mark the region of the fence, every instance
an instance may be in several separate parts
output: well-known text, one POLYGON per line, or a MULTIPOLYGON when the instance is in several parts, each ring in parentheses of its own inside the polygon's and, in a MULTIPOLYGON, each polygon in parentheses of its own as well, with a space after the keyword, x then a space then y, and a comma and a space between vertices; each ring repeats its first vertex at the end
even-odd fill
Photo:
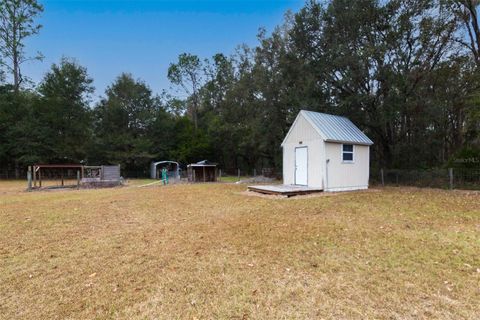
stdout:
POLYGON ((24 180, 26 179, 27 169, 22 167, 16 170, 14 169, 0 169, 0 179, 3 180, 16 179, 20 179, 24 180))
POLYGON ((370 171, 370 183, 373 185, 384 185, 407 186, 425 187, 451 189, 463 189, 480 190, 480 168, 447 168, 443 169, 412 170, 396 169, 374 169, 370 171))
MULTIPOLYGON (((421 187, 480 190, 480 168, 454 168, 415 170, 395 169, 379 169, 372 168, 370 171, 370 185, 377 185, 412 186, 421 187)), ((281 170, 269 168, 252 169, 248 170, 233 168, 218 168, 218 174, 226 181, 236 181, 245 177, 260 176, 260 175, 273 178, 281 179, 282 175, 281 170)), ((0 179, 17 179, 26 180, 27 169, 22 167, 17 170, 11 169, 0 169, 0 179)), ((125 178, 149 178, 150 174, 149 169, 144 170, 130 171, 122 170, 121 174, 125 178)), ((186 172, 184 169, 181 173, 181 178, 186 178, 186 172)))
POLYGON ((233 179, 236 178, 239 180, 245 177, 252 177, 261 176, 271 178, 282 179, 282 171, 277 169, 271 168, 237 169, 239 168, 219 168, 219 176, 225 178, 229 178, 233 179))

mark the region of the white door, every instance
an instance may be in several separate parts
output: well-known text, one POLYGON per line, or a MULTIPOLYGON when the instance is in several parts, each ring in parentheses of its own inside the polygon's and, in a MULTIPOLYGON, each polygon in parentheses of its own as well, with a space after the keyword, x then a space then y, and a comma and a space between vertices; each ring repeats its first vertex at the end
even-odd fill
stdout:
POLYGON ((295 149, 295 184, 298 185, 308 185, 308 148, 306 147, 300 147, 295 149))

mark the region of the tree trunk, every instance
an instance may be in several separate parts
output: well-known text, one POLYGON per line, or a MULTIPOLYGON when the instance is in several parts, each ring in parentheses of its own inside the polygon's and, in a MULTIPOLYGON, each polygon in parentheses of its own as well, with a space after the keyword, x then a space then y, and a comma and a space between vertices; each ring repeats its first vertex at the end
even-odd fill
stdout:
POLYGON ((194 92, 193 99, 193 106, 192 115, 194 123, 194 129, 197 130, 198 128, 198 101, 197 94, 198 93, 194 92))
POLYGON ((13 68, 14 88, 14 92, 17 93, 19 92, 20 86, 20 74, 18 58, 18 54, 15 48, 14 47, 13 60, 13 68))

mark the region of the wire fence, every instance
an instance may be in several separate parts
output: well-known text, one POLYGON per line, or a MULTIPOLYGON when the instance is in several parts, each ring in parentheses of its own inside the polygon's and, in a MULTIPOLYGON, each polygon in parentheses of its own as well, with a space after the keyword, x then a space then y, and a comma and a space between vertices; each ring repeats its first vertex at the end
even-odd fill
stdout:
POLYGON ((277 169, 268 167, 269 168, 256 168, 250 169, 228 168, 219 168, 219 177, 234 179, 236 176, 239 180, 246 177, 256 177, 260 176, 268 178, 282 179, 282 171, 277 169))
POLYGON ((0 167, 0 180, 23 179, 22 180, 26 179, 27 172, 27 168, 23 168, 13 169, 1 169, 0 167))
POLYGON ((453 179, 453 188, 461 189, 465 189, 480 190, 480 168, 476 169, 453 169, 454 176, 453 179))
MULTIPOLYGON (((438 188, 449 189, 459 189, 480 190, 480 167, 478 168, 442 168, 418 170, 392 169, 378 169, 372 168, 370 171, 370 184, 378 186, 408 186, 438 188)), ((238 181, 248 178, 260 176, 282 180, 282 171, 278 169, 268 168, 249 169, 227 168, 217 167, 217 176, 220 181, 238 181)), ((0 169, 0 180, 9 180, 13 179, 26 180, 27 171, 24 167, 16 169, 0 169)), ((125 178, 133 179, 137 178, 141 179, 150 178, 150 171, 146 169, 144 170, 122 170, 121 175, 125 178)), ((186 170, 180 170, 180 177, 186 179, 186 170)))
POLYGON ((428 187, 431 188, 480 190, 480 168, 445 168, 443 169, 407 170, 403 169, 379 169, 370 171, 370 184, 374 185, 403 186, 428 187))

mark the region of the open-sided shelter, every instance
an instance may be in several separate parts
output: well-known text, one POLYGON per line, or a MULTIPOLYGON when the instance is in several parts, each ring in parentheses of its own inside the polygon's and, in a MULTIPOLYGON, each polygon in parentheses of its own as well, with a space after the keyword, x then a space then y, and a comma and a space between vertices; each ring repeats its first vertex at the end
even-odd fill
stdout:
POLYGON ((213 182, 217 181, 217 169, 216 171, 217 164, 209 162, 208 160, 204 160, 187 166, 188 180, 190 182, 213 182))

